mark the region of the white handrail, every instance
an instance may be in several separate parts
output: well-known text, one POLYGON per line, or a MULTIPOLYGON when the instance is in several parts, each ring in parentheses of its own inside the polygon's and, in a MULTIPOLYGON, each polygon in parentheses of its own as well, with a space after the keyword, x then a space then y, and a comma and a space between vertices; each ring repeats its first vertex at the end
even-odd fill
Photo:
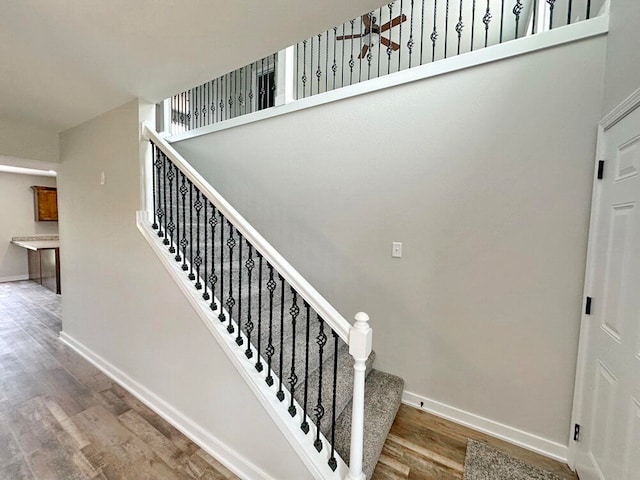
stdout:
POLYGON ((352 326, 316 289, 312 287, 296 269, 235 209, 168 143, 146 122, 142 122, 142 135, 160 148, 163 152, 211 202, 276 270, 340 337, 344 341, 349 345, 349 333, 352 326))

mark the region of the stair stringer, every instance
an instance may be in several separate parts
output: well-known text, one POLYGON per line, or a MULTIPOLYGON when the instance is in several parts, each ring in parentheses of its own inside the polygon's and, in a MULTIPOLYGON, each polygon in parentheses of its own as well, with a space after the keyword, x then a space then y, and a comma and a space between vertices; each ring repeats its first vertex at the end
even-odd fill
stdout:
MULTIPOLYGON (((328 465, 331 447, 325 436, 320 431, 320 438, 324 447, 320 453, 313 446, 313 439, 317 433, 315 425, 310 424, 310 431, 305 435, 300 428, 303 410, 294 398, 294 402, 297 412, 292 418, 285 407, 291 400, 291 394, 284 388, 285 398, 281 403, 276 397, 278 378, 273 371, 274 382, 272 386, 268 386, 261 375, 246 357, 242 348, 237 346, 232 335, 228 334, 225 325, 221 323, 197 290, 193 288, 192 282, 186 279, 183 271, 160 240, 150 223, 151 213, 144 211, 137 211, 137 228, 173 279, 194 310, 253 393, 315 479, 320 480, 344 479, 348 475, 349 467, 336 451, 334 455, 337 461, 337 468, 333 472, 328 465)), ((216 297, 216 302, 229 319, 228 313, 216 297)), ((237 328, 235 319, 229 320, 237 328)))

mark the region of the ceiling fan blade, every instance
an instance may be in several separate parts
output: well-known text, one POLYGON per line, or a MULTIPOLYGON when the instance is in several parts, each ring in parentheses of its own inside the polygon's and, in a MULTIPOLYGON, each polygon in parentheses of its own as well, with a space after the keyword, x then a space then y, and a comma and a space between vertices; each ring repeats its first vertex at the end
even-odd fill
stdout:
POLYGON ((392 50, 397 51, 400 47, 400 45, 390 40, 385 37, 380 36, 380 42, 384 45, 388 47, 392 48, 392 50))
POLYGON ((368 44, 365 44, 363 47, 361 52, 358 58, 361 59, 365 58, 366 55, 369 47, 368 44))
POLYGON ((355 34, 353 35, 348 35, 338 36, 337 35, 336 40, 345 40, 359 38, 365 35, 361 34, 355 34))
POLYGON ((406 15, 402 14, 402 15, 396 17, 392 20, 380 26, 380 32, 383 32, 401 23, 406 21, 407 19, 406 15))
POLYGON ((371 18, 369 14, 364 14, 366 15, 362 15, 362 21, 366 28, 370 28, 371 24, 371 18))

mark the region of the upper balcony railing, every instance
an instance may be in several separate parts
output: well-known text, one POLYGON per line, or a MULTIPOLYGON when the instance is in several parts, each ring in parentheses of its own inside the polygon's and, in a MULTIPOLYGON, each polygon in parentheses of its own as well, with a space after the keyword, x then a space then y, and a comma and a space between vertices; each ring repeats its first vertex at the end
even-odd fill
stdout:
POLYGON ((169 134, 174 135, 325 92, 469 52, 582 21, 603 12, 605 0, 397 0, 382 7, 308 38, 289 48, 273 54, 172 97, 167 102, 165 124, 170 124, 169 134))

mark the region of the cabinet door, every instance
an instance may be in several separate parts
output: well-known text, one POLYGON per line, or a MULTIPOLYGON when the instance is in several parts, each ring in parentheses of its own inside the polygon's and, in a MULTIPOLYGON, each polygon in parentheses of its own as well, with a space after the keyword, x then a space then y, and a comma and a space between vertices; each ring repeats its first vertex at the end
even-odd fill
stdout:
POLYGON ((57 189, 54 187, 33 186, 35 205, 35 217, 36 221, 58 221, 57 196, 57 189))

